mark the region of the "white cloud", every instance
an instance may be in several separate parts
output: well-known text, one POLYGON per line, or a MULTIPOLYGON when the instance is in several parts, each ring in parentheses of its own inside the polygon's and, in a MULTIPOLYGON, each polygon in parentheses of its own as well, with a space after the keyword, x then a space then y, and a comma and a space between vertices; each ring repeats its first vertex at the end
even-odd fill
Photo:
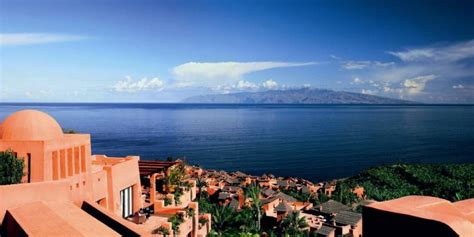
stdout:
POLYGON ((352 82, 349 83, 351 84, 361 84, 365 82, 358 77, 354 77, 356 78, 353 78, 352 82))
POLYGON ((362 89, 361 93, 366 94, 370 94, 372 95, 377 94, 394 95, 401 98, 410 98, 417 95, 421 94, 424 90, 428 82, 437 78, 436 75, 431 74, 429 75, 424 75, 406 78, 399 81, 389 81, 391 80, 379 81, 369 80, 367 84, 371 86, 374 89, 362 89))
POLYGON ((453 85, 452 88, 455 89, 464 89, 465 87, 461 84, 457 84, 459 85, 453 85))
POLYGON ((275 81, 270 79, 260 84, 257 84, 252 82, 243 80, 239 80, 237 83, 230 85, 221 85, 217 86, 214 90, 222 93, 228 93, 240 91, 248 91, 269 90, 273 90, 283 88, 286 86, 281 86, 275 81))
POLYGON ((432 47, 416 48, 408 50, 396 52, 388 52, 397 57, 403 61, 409 62, 418 61, 443 61, 452 62, 468 58, 474 57, 474 40, 469 40, 471 41, 467 41, 439 47, 432 47))
POLYGON ((366 89, 362 89, 361 93, 363 94, 374 95, 378 93, 378 91, 376 90, 366 89))
POLYGON ((392 62, 388 62, 370 61, 345 61, 342 66, 344 68, 348 70, 354 70, 370 68, 382 67, 386 67, 394 65, 394 63, 392 62))
POLYGON ((256 84, 248 81, 242 80, 238 81, 238 82, 236 86, 237 89, 242 90, 254 90, 259 88, 260 87, 256 84))
POLYGON ((211 63, 207 62, 202 63, 198 62, 191 62, 179 65, 173 68, 172 72, 176 79, 177 83, 184 83, 189 86, 201 86, 215 88, 221 86, 230 85, 240 81, 245 74, 265 70, 276 68, 293 67, 312 65, 317 64, 314 62, 297 63, 293 62, 275 62, 267 61, 265 62, 215 62, 211 63))
POLYGON ((279 85, 278 84, 276 81, 270 79, 262 83, 262 87, 266 89, 271 90, 277 89, 279 85))
MULTIPOLYGON (((454 79, 458 81, 467 78, 472 78, 474 75, 474 69, 470 60, 474 58, 474 40, 471 40, 463 42, 434 46, 421 47, 399 52, 388 52, 403 61, 388 67, 366 67, 360 73, 365 77, 363 83, 359 83, 355 80, 351 80, 351 85, 360 85, 355 90, 367 90, 366 85, 371 85, 370 90, 377 90, 379 95, 390 96, 420 101, 433 101, 433 97, 441 98, 439 94, 448 92, 440 92, 444 88, 451 87, 454 89, 461 89, 466 84, 460 86, 452 82, 454 79), (429 89, 426 83, 430 83, 429 89)), ((368 61, 357 61, 360 62, 370 62, 368 61)))
POLYGON ((40 90, 39 93, 43 96, 50 96, 54 94, 52 90, 40 90))
POLYGON ((42 33, 0 33, 0 46, 28 45, 35 44, 42 44, 59 42, 74 41, 83 40, 89 38, 87 37, 78 35, 64 34, 42 33))
POLYGON ((436 78, 436 76, 434 75, 422 75, 424 76, 420 76, 413 78, 405 80, 402 84, 404 86, 405 92, 412 95, 417 94, 424 90, 425 87, 427 82, 436 78))
POLYGON ((118 81, 114 86, 113 84, 113 89, 118 92, 127 92, 132 93, 141 91, 152 90, 161 90, 164 88, 165 84, 163 81, 156 77, 151 79, 144 78, 140 80, 136 81, 131 78, 130 76, 126 76, 126 80, 118 81))

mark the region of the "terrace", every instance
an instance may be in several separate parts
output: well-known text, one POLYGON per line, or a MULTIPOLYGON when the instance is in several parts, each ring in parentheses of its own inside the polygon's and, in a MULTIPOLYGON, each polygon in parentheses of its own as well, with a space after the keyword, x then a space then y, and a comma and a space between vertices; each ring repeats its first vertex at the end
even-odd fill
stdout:
POLYGON ((206 236, 210 229, 210 225, 202 225, 198 224, 200 217, 208 220, 205 222, 210 223, 210 215, 197 216, 199 207, 197 203, 192 201, 196 198, 196 181, 188 177, 186 167, 181 161, 139 161, 139 168, 143 186, 142 189, 145 201, 145 205, 150 211, 148 218, 142 223, 148 233, 161 234, 169 233, 172 236, 206 236))

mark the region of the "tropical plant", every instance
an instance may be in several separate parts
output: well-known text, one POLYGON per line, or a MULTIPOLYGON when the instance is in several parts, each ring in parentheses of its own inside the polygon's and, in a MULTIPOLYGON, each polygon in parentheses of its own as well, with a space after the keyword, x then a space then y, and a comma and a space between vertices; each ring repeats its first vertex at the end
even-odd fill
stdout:
POLYGON ((288 235, 293 236, 301 235, 304 231, 304 229, 308 227, 308 225, 305 218, 300 216, 298 211, 295 211, 291 212, 284 218, 280 224, 280 227, 283 233, 288 235))
POLYGON ((205 179, 201 177, 198 177, 196 180, 196 185, 198 189, 198 200, 201 199, 202 189, 208 187, 208 185, 205 179))
POLYGON ((203 216, 201 217, 200 217, 198 221, 200 226, 203 226, 209 222, 209 220, 203 216))
POLYGON ((177 205, 181 204, 181 199, 180 201, 182 194, 183 196, 183 189, 178 187, 178 188, 175 189, 174 196, 175 205, 177 205))
POLYGON ((171 199, 170 199, 166 197, 165 199, 164 197, 164 205, 167 206, 172 204, 171 199))
POLYGON ((246 189, 246 196, 252 200, 252 205, 257 214, 255 221, 256 225, 256 231, 259 232, 261 228, 261 218, 262 216, 261 211, 262 203, 259 197, 260 193, 260 189, 259 186, 254 183, 251 183, 246 189))
POLYGON ((200 199, 198 199, 199 209, 199 214, 210 213, 210 210, 212 206, 211 202, 210 204, 209 195, 206 193, 208 192, 203 192, 200 199))
POLYGON ((183 213, 178 213, 176 214, 168 219, 168 220, 172 225, 173 234, 176 236, 178 234, 179 234, 180 229, 180 225, 184 222, 184 217, 183 213))
POLYGON ((188 207, 184 210, 186 210, 186 215, 189 217, 194 217, 195 215, 195 209, 191 207, 188 207))
POLYGON ((185 186, 184 182, 183 181, 185 177, 185 171, 186 167, 185 163, 182 161, 171 167, 165 178, 166 186, 168 192, 170 192, 171 187, 175 188, 177 186, 185 186))
POLYGON ((3 185, 20 183, 24 174, 24 163, 23 159, 18 159, 15 154, 12 150, 7 150, 5 151, 0 151, 0 185, 3 185))
POLYGON ((229 228, 234 216, 234 211, 230 207, 223 205, 212 205, 211 209, 212 225, 212 229, 216 231, 219 235, 220 236, 229 228))
POLYGON ((245 233, 258 233, 257 228, 255 220, 257 215, 255 210, 247 207, 243 207, 235 216, 235 221, 240 231, 244 232, 245 233))
POLYGON ((358 199, 356 195, 355 195, 352 190, 354 190, 346 184, 342 182, 341 182, 336 185, 336 188, 332 196, 333 199, 344 204, 349 205, 353 203, 357 202, 358 199))
POLYGON ((153 230, 152 233, 153 234, 160 234, 164 236, 162 237, 167 237, 170 233, 168 229, 163 226, 160 226, 160 227, 153 230))

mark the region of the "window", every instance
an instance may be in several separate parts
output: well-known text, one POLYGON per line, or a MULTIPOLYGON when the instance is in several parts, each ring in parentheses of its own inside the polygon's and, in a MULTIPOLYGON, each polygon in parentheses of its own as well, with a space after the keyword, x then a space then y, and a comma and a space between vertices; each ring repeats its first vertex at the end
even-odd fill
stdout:
POLYGON ((57 151, 53 151, 52 154, 52 168, 53 176, 53 180, 58 180, 59 178, 59 166, 58 155, 57 151))
POLYGON ((66 161, 65 152, 64 150, 60 150, 60 174, 61 178, 66 178, 66 161))
POLYGON ((86 172, 86 158, 85 147, 83 144, 80 148, 81 166, 81 172, 86 172))
POLYGON ((80 160, 79 151, 79 147, 74 147, 74 168, 75 174, 79 174, 80 170, 80 160))
POLYGON ((27 170, 27 182, 30 183, 31 181, 31 153, 27 153, 27 167, 28 165, 27 170))
POLYGON ((73 174, 74 165, 73 160, 73 152, 72 148, 68 148, 67 151, 68 167, 68 176, 72 176, 73 174))
POLYGON ((120 191, 120 200, 122 211, 122 217, 125 218, 126 218, 132 215, 132 206, 133 202, 132 193, 132 187, 129 187, 120 191))

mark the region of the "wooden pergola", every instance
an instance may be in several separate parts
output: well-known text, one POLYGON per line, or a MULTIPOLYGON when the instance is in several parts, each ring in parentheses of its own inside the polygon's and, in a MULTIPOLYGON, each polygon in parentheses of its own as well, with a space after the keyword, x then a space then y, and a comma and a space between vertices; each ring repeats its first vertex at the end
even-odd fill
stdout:
POLYGON ((175 161, 167 161, 147 160, 139 160, 139 168, 140 176, 148 176, 152 175, 156 173, 166 172, 166 170, 179 162, 175 161))

